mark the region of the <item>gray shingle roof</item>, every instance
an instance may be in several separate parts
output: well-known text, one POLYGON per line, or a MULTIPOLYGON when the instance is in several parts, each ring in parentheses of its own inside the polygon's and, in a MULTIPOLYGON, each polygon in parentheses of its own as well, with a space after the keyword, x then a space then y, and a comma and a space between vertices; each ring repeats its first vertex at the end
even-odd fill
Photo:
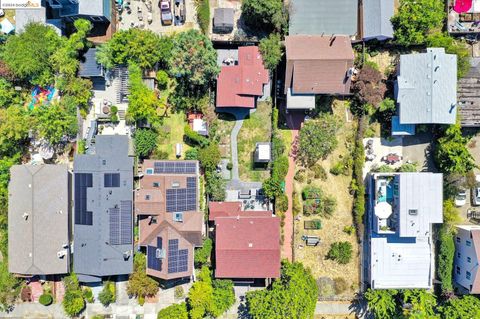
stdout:
POLYGON ((357 32, 358 0, 292 0, 290 10, 289 35, 321 35, 323 32, 326 35, 334 34, 354 36, 357 32))
POLYGON ((113 135, 115 136, 96 136, 96 155, 79 155, 75 157, 74 166, 74 203, 75 207, 74 244, 74 268, 79 277, 79 281, 94 281, 96 277, 115 275, 128 274, 133 271, 132 216, 133 168, 133 158, 128 156, 129 146, 129 140, 127 136, 113 135), (85 200, 83 200, 80 181, 83 175, 78 174, 91 174, 91 187, 86 187, 85 200), (106 173, 120 174, 117 182, 111 181, 118 187, 108 187, 106 173), (90 212, 90 221, 81 217, 90 212))
POLYGON ((400 124, 454 124, 456 120, 457 106, 456 108, 457 97, 456 93, 457 69, 457 56, 452 54, 445 54, 444 48, 428 48, 426 53, 401 55, 400 60, 400 67, 395 90, 395 94, 399 108, 400 124))
POLYGON ((215 8, 214 13, 214 27, 233 27, 234 21, 234 9, 232 8, 215 8))
POLYGON ((375 38, 382 40, 393 37, 393 28, 390 20, 394 13, 394 0, 363 0, 363 39, 367 40, 375 38))
POLYGON ((14 165, 11 169, 11 179, 9 185, 8 229, 9 241, 9 272, 27 275, 42 275, 67 273, 69 269, 69 255, 68 251, 69 239, 69 174, 66 165, 14 165), (59 257, 57 253, 65 255, 59 257))

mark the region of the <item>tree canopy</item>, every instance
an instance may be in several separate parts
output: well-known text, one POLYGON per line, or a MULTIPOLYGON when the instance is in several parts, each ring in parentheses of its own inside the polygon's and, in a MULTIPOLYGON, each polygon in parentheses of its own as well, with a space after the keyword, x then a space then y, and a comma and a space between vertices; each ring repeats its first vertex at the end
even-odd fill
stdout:
POLYGON ((451 37, 446 33, 440 32, 435 33, 431 34, 427 37, 427 47, 440 47, 445 48, 445 52, 449 54, 457 54, 457 77, 460 78, 464 77, 469 71, 471 67, 470 62, 470 51, 467 45, 464 41, 455 39, 451 37))
POLYGON ((461 319, 480 318, 480 300, 476 297, 472 295, 466 295, 462 297, 455 297, 450 299, 442 306, 440 308, 442 319, 461 319))
POLYGON ((135 133, 134 138, 135 152, 138 156, 142 157, 146 157, 151 154, 151 153, 156 147, 158 134, 154 130, 148 129, 138 129, 135 133))
POLYGON ((285 32, 288 26, 288 13, 281 0, 264 0, 260 1, 256 0, 242 0, 242 16, 249 27, 256 30, 260 30, 267 33, 274 30, 278 32, 285 32))
POLYGON ((312 165, 319 160, 323 159, 335 149, 338 143, 336 136, 338 129, 338 119, 332 114, 322 113, 318 119, 306 121, 299 133, 299 152, 300 158, 305 164, 312 165))
POLYGON ((98 62, 108 69, 110 69, 117 65, 128 65, 132 63, 136 64, 143 69, 149 69, 153 68, 155 64, 159 62, 164 64, 169 59, 172 46, 171 38, 164 36, 162 37, 151 31, 137 28, 131 28, 127 30, 121 30, 115 33, 110 41, 98 47, 96 57, 98 62))
POLYGON ((272 33, 267 37, 260 40, 259 49, 262 55, 263 61, 266 68, 272 71, 275 70, 283 55, 283 53, 280 34, 276 33, 272 33))
POLYGON ((281 319, 285 318, 300 319, 312 318, 313 316, 318 297, 318 289, 315 280, 311 274, 310 270, 305 269, 303 265, 297 262, 291 263, 287 261, 282 261, 281 275, 280 279, 276 280, 269 289, 247 292, 246 296, 248 311, 253 319, 281 319))
POLYGON ((36 127, 39 135, 49 141, 50 143, 55 144, 59 143, 64 137, 72 137, 77 133, 78 125, 77 127, 76 106, 69 102, 67 98, 63 99, 46 106, 42 106, 35 110, 36 127))
POLYGON ((146 274, 146 257, 143 253, 137 252, 134 256, 134 272, 130 275, 129 280, 127 284, 127 290, 128 294, 143 298, 143 297, 148 296, 155 295, 158 291, 158 283, 153 279, 146 274))
POLYGON ((435 149, 435 159, 439 170, 445 173, 455 173, 464 175, 469 171, 476 167, 475 162, 466 145, 468 141, 468 139, 462 136, 461 128, 460 124, 450 125, 442 137, 438 139, 435 149))
POLYGON ((213 47, 211 42, 207 37, 196 30, 190 30, 177 34, 173 39, 173 46, 170 58, 168 61, 169 71, 172 77, 176 78, 184 93, 193 92, 197 90, 203 91, 206 85, 210 83, 219 73, 219 68, 217 64, 217 54, 213 47))
POLYGON ((393 318, 397 311, 397 305, 395 297, 399 291, 393 289, 385 290, 378 289, 376 290, 368 289, 364 295, 368 303, 368 307, 370 312, 374 314, 375 318, 393 318))
POLYGON ((174 304, 167 307, 159 311, 158 316, 157 314, 157 319, 188 319, 188 313, 187 309, 186 304, 187 303, 183 302, 179 304, 174 304))

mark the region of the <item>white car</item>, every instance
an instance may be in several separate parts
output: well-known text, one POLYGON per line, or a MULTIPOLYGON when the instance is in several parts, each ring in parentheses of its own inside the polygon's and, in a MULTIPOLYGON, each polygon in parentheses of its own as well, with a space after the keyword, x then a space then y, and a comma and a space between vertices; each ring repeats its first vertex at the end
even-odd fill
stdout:
POLYGON ((464 190, 459 190, 455 197, 455 206, 458 207, 464 206, 466 203, 466 197, 467 199, 466 191, 464 190))
POLYGON ((480 187, 478 186, 471 190, 472 192, 472 205, 475 206, 480 206, 480 187))

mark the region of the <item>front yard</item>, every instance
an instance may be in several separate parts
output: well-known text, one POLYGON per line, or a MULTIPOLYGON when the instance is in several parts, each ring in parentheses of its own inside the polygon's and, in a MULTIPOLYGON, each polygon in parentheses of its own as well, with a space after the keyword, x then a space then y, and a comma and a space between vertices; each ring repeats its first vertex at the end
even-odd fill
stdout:
POLYGON ((253 159, 253 155, 255 150, 255 146, 257 142, 270 142, 271 138, 271 117, 272 109, 271 102, 259 102, 256 111, 244 120, 243 125, 239 132, 237 140, 238 144, 239 177, 243 181, 250 181, 261 182, 269 177, 269 170, 261 168, 255 168, 253 159))
MULTIPOLYGON (((320 297, 328 298, 335 296, 347 299, 352 298, 359 288, 360 272, 359 246, 354 232, 347 234, 344 229, 353 225, 352 209, 353 199, 349 192, 349 188, 351 181, 351 173, 333 175, 329 171, 341 158, 349 158, 356 130, 356 122, 347 121, 346 101, 333 100, 333 110, 343 124, 337 135, 338 145, 335 151, 324 160, 319 161, 315 166, 321 165, 326 173, 317 175, 317 179, 311 167, 301 168, 297 162, 297 176, 293 187, 302 204, 301 195, 302 191, 307 185, 320 188, 324 195, 335 199, 336 206, 331 217, 321 218, 317 215, 305 216, 300 213, 295 220, 294 239, 294 259, 303 263, 306 267, 311 269, 314 276, 317 280, 321 278, 324 283, 320 291, 320 297), (340 241, 349 241, 352 246, 352 257, 349 263, 343 265, 331 260, 325 259, 331 244, 340 241), (319 236, 320 244, 315 247, 306 245, 301 235, 319 236), (304 222, 321 219, 321 230, 304 229, 304 222), (334 287, 334 281, 343 283, 343 289, 334 287), (303 175, 303 179, 298 177, 298 174, 303 175), (299 174, 299 170, 305 170, 299 174)), ((300 212, 303 208, 297 208, 300 212)))

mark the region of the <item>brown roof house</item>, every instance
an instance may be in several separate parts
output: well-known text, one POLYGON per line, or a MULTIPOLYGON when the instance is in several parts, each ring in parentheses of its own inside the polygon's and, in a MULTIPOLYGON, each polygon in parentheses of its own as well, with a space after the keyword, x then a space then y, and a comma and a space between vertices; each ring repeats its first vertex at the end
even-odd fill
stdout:
POLYGON ((351 77, 353 70, 354 53, 351 44, 350 37, 338 35, 332 36, 295 35, 293 36, 287 36, 285 41, 286 49, 286 57, 287 61, 285 79, 285 86, 284 91, 287 96, 287 109, 313 109, 315 106, 315 95, 319 94, 342 95, 350 94, 351 77))
POLYGON ((272 211, 241 211, 242 202, 209 202, 209 220, 213 220, 215 224, 215 278, 229 278, 236 281, 247 282, 268 283, 271 279, 280 277, 280 219, 272 215, 272 211))
POLYGON ((460 225, 456 227, 457 231, 455 239, 454 279, 454 282, 459 286, 463 287, 464 293, 476 294, 480 294, 480 271, 479 267, 480 257, 480 226, 476 225, 460 225))
POLYGON ((140 181, 140 186, 135 195, 135 211, 139 221, 139 245, 146 248, 147 256, 147 274, 160 279, 167 280, 192 277, 193 273, 194 248, 202 246, 203 224, 203 213, 199 211, 199 166, 198 161, 167 161, 145 160, 143 164, 143 176, 140 181))
POLYGON ((69 240, 70 182, 71 178, 66 165, 32 165, 15 165, 10 168, 11 177, 9 185, 8 226, 8 232, 9 272, 25 276, 65 274, 69 272, 70 257, 69 240))

